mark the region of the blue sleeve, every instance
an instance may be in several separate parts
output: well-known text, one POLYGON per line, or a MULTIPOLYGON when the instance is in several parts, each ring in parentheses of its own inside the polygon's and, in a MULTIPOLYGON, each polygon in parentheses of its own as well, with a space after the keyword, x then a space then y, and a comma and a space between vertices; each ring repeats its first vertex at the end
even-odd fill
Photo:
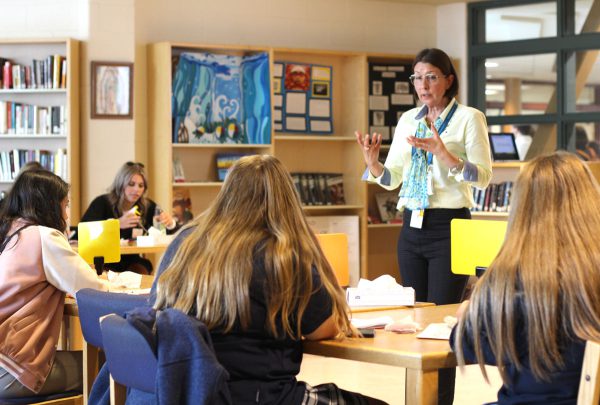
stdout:
MULTIPOLYGON (((465 363, 470 364, 477 363, 477 358, 475 352, 474 345, 471 332, 471 328, 467 327, 462 340, 462 347, 465 363)), ((484 357, 485 364, 496 366, 496 359, 490 348, 486 332, 482 332, 481 341, 484 357)), ((456 341, 457 325, 452 328, 452 330, 449 341, 451 347, 453 351, 456 351, 456 347, 459 342, 456 341)))

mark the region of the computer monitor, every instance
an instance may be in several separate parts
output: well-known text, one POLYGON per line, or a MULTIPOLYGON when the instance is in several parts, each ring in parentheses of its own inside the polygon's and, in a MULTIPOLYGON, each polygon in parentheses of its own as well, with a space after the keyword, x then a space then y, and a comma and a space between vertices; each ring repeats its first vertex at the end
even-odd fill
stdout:
POLYGON ((519 157, 518 152, 515 141, 514 134, 509 132, 504 132, 500 133, 489 133, 490 144, 491 146, 492 156, 494 161, 518 161, 519 157))

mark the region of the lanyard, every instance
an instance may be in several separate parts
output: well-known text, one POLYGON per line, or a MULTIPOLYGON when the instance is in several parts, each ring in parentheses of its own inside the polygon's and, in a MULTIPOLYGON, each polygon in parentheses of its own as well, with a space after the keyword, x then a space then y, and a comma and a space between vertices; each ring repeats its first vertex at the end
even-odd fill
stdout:
MULTIPOLYGON (((446 128, 457 108, 458 104, 456 101, 455 101, 452 107, 448 113, 446 117, 440 126, 437 130, 440 135, 441 137, 441 135, 446 128)), ((428 166, 432 164, 432 160, 433 156, 432 153, 428 153, 427 162, 428 166)), ((413 145, 412 150, 412 156, 414 156, 417 152, 416 148, 413 145)))

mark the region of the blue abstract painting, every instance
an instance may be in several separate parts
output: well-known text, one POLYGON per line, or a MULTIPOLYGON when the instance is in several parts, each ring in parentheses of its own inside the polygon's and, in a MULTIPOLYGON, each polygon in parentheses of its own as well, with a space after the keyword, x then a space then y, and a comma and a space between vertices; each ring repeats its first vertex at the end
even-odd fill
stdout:
POLYGON ((239 144, 269 144, 271 140, 271 115, 269 73, 269 61, 267 52, 248 56, 237 56, 208 53, 186 53, 181 54, 174 74, 172 93, 173 143, 239 144))

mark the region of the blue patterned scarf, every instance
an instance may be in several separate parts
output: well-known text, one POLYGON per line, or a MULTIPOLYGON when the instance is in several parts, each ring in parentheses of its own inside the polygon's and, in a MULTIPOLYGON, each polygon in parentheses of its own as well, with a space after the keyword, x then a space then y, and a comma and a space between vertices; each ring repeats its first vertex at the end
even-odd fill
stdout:
MULTIPOLYGON (((432 164, 433 155, 423 150, 412 147, 411 162, 408 176, 403 183, 399 196, 402 205, 411 210, 415 210, 424 209, 429 207, 429 196, 427 182, 427 174, 429 166, 432 164)), ((433 124, 440 135, 445 130, 457 107, 458 103, 454 100, 454 104, 443 121, 439 116, 433 124)), ((415 134, 416 138, 428 138, 433 136, 431 130, 427 127, 423 121, 419 121, 415 134)))

